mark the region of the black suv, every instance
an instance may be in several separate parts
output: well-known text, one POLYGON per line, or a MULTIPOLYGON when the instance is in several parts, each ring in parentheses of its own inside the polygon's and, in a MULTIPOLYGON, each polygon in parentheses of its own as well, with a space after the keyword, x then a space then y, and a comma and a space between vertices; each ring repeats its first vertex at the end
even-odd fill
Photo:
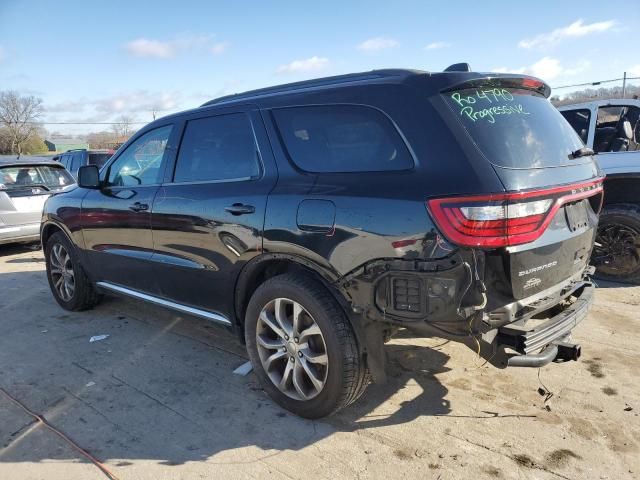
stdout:
POLYGON ((136 298, 231 327, 244 340, 257 377, 276 402, 303 417, 324 417, 357 400, 369 382, 385 379, 383 343, 400 328, 465 342, 497 365, 536 366, 578 358, 581 347, 570 342, 571 331, 587 312, 595 289, 586 276, 602 197, 602 176, 575 132, 548 100, 549 87, 534 77, 470 72, 465 63, 438 73, 404 70, 385 70, 327 78, 262 89, 212 100, 198 108, 153 121, 128 141, 100 171, 92 165, 80 168, 78 189, 51 197, 45 206, 41 233, 51 291, 62 308, 76 311, 94 306, 104 291, 136 298))

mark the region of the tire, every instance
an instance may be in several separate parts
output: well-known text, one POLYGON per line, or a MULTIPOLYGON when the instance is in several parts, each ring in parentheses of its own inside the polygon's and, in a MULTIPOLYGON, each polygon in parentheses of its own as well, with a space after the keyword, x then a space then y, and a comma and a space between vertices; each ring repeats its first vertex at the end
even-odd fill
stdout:
POLYGON ((79 262, 77 251, 63 232, 55 232, 48 240, 45 247, 45 256, 47 276, 50 288, 55 299, 62 308, 71 311, 80 311, 92 308, 99 303, 101 297, 96 291, 79 262), (73 285, 72 291, 63 287, 60 282, 62 276, 62 285, 67 280, 73 285), (63 269, 59 268, 61 264, 65 265, 63 269))
POLYGON ((358 347, 352 327, 340 305, 323 285, 309 276, 290 274, 284 274, 267 280, 255 291, 250 300, 245 317, 245 338, 248 351, 255 372, 266 392, 282 407, 304 418, 315 419, 330 415, 352 403, 360 397, 368 385, 370 378, 362 355, 358 347), (279 322, 275 315, 276 307, 291 317, 291 323, 279 322), (304 366, 311 367, 315 378, 324 380, 324 385, 318 390, 304 366), (291 368, 290 376, 283 390, 275 384, 284 376, 287 368, 291 368), (298 332, 302 333, 298 340, 293 322, 293 311, 300 311, 298 332), (282 336, 274 332, 262 318, 269 318, 269 322, 279 328, 282 336), (317 330, 309 328, 316 324, 321 334, 304 336, 305 332, 317 330), (322 358, 322 351, 326 356, 326 366, 314 361, 322 358), (295 343, 284 339, 287 331, 294 337, 295 343), (272 355, 280 356, 269 365, 268 358, 272 355), (269 343, 270 348, 263 347, 265 342, 269 343), (277 348, 272 346, 283 344, 277 348))
POLYGON ((640 206, 632 204, 613 204, 605 207, 600 215, 596 244, 592 257, 592 261, 596 266, 595 277, 600 279, 628 283, 640 283, 640 206))

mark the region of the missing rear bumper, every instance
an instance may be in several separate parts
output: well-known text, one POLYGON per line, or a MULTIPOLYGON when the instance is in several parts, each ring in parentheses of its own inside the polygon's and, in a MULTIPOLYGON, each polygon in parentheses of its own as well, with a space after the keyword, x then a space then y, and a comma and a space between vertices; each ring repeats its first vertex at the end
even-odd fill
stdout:
POLYGON ((574 300, 572 304, 560 313, 544 321, 532 319, 521 325, 508 325, 499 329, 496 340, 499 346, 514 350, 518 353, 507 357, 507 366, 534 367, 540 367, 552 362, 560 362, 576 360, 581 356, 581 346, 568 342, 572 331, 586 316, 594 298, 595 286, 590 283, 585 283, 584 286, 574 292, 574 300))

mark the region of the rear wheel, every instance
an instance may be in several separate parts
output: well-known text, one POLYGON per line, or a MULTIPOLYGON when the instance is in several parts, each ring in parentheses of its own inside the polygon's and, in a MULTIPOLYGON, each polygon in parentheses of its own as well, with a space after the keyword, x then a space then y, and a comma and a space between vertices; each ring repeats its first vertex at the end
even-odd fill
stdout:
POLYGON ((304 418, 319 418, 333 413, 355 401, 364 391, 369 381, 368 373, 357 344, 353 330, 341 307, 322 284, 309 277, 286 274, 268 280, 255 291, 248 305, 245 322, 245 338, 250 358, 257 376, 267 393, 281 406, 304 418))
POLYGON ((640 207, 632 204, 615 204, 605 207, 600 215, 599 225, 592 260, 596 267, 596 277, 607 280, 630 282, 640 282, 640 207))
POLYGON ((77 252, 72 244, 62 232, 55 232, 48 240, 45 247, 46 270, 50 288, 57 302, 66 310, 77 311, 89 309, 96 305, 100 298, 78 261, 77 252))

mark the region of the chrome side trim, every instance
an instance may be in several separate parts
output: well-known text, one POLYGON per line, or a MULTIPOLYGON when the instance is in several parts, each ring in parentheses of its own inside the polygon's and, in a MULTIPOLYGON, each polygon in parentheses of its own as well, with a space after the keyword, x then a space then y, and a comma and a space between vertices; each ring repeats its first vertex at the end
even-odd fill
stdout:
POLYGON ((222 324, 228 326, 232 325, 229 319, 220 314, 214 313, 180 304, 164 299, 140 292, 108 282, 96 282, 97 286, 114 292, 142 300, 161 306, 185 313, 189 314, 222 324))

